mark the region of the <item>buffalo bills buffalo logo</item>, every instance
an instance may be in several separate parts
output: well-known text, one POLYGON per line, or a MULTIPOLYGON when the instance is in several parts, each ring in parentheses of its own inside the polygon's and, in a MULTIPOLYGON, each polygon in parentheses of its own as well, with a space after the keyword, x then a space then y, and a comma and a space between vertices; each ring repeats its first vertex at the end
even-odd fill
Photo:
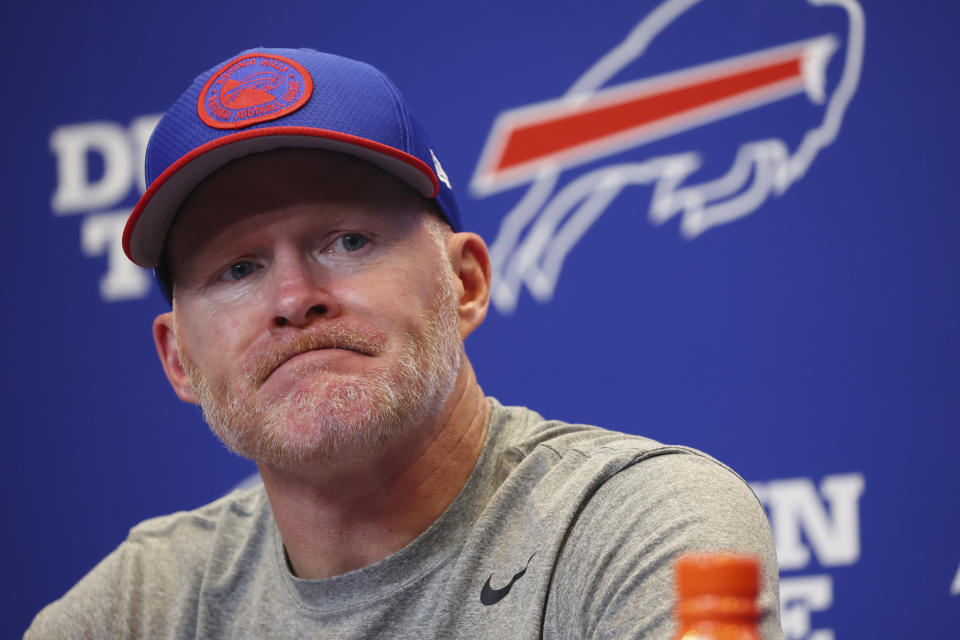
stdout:
POLYGON ((782 195, 805 175, 821 150, 834 142, 859 81, 865 40, 864 14, 856 0, 812 0, 756 5, 742 14, 760 11, 798 14, 782 20, 780 27, 732 37, 734 21, 741 18, 736 5, 698 0, 664 0, 635 25, 625 39, 590 66, 561 97, 506 110, 496 118, 470 183, 472 195, 483 198, 527 184, 527 191, 503 218, 491 251, 494 273, 493 304, 503 313, 512 313, 524 286, 538 302, 551 300, 566 256, 619 195, 632 185, 653 187, 645 214, 656 225, 678 217, 681 234, 689 239, 754 212, 770 198, 782 195), (696 21, 707 24, 718 55, 684 66, 645 65, 648 52, 665 42, 682 54, 694 38, 682 31, 696 21), (706 144, 707 125, 717 125, 738 115, 738 124, 727 144, 706 144), (778 118, 773 127, 763 115, 776 105, 797 105, 798 117, 778 118), (814 19, 804 34, 803 18, 814 19), (679 136, 694 131, 698 137, 679 136))

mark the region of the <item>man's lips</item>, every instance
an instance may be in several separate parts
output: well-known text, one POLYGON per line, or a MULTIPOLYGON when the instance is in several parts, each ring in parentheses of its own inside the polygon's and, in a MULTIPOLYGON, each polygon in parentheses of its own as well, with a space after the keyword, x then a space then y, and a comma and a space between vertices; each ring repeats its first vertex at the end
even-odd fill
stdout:
POLYGON ((344 351, 372 357, 373 354, 355 349, 336 346, 325 346, 292 353, 286 357, 267 375, 266 380, 278 369, 291 360, 301 356, 307 354, 325 351, 344 351))
POLYGON ((332 350, 346 351, 373 357, 383 352, 386 339, 383 334, 370 334, 357 331, 339 330, 335 331, 329 330, 321 334, 300 334, 284 342, 272 345, 256 356, 248 370, 248 378, 258 387, 262 386, 271 375, 287 362, 299 356, 313 352, 332 350))

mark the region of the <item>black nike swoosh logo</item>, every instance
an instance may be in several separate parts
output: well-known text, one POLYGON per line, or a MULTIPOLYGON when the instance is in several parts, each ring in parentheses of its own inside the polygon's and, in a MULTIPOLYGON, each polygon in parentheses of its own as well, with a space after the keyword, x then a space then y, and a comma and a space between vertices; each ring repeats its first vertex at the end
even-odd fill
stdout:
POLYGON ((498 589, 491 588, 492 573, 483 586, 480 596, 480 600, 483 605, 488 606, 495 604, 507 596, 515 583, 524 576, 531 560, 537 553, 533 553, 529 558, 523 570, 515 574, 506 586, 498 589))

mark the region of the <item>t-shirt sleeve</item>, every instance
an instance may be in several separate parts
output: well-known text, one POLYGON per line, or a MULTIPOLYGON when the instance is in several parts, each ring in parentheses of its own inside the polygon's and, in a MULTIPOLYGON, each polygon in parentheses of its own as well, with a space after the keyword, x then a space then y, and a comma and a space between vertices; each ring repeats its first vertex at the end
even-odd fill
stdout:
POLYGON ((124 567, 131 563, 125 546, 121 545, 104 559, 61 598, 45 607, 35 618, 24 636, 24 640, 38 640, 85 639, 119 637, 117 623, 118 614, 116 610, 118 603, 122 601, 125 586, 123 577, 124 567))
POLYGON ((197 568, 191 565, 190 553, 176 552, 166 537, 141 533, 136 528, 131 536, 104 559, 61 598, 45 607, 36 617, 24 636, 25 640, 66 640, 181 637, 190 637, 190 622, 196 609, 197 568))
POLYGON ((765 512, 747 484, 728 468, 705 456, 675 450, 641 458, 606 481, 587 502, 570 531, 558 561, 544 627, 550 637, 604 639, 644 638, 669 640, 674 635, 674 561, 681 553, 697 551, 728 551, 753 554, 762 562, 761 591, 758 600, 763 616, 760 633, 768 640, 782 638, 779 619, 778 575, 772 536, 765 512))

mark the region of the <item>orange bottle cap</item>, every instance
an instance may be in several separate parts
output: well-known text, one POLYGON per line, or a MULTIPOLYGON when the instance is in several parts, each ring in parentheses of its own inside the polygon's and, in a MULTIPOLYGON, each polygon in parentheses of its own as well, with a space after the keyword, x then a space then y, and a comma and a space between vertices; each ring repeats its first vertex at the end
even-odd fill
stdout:
POLYGON ((676 562, 676 579, 679 599, 694 598, 700 596, 728 596, 755 599, 759 589, 759 562, 753 556, 729 553, 694 553, 681 556, 676 562))

